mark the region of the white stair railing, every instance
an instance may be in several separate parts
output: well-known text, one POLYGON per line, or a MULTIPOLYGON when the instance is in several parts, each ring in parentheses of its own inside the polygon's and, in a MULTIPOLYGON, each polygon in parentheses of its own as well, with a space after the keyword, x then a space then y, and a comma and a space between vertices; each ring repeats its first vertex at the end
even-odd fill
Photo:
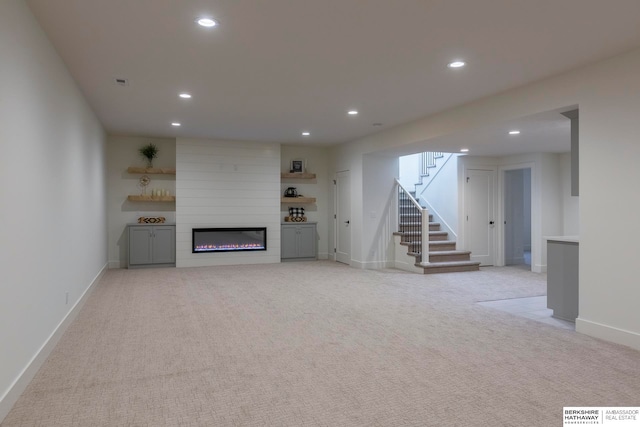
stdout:
POLYGON ((444 153, 440 152, 424 152, 421 153, 420 176, 429 176, 429 169, 436 167, 436 159, 444 157, 444 153))
POLYGON ((398 231, 405 233, 403 237, 404 241, 409 243, 409 248, 410 252, 419 253, 421 256, 420 266, 425 266, 429 264, 429 214, 428 209, 422 207, 415 199, 400 183, 397 178, 395 181, 398 189, 398 231))

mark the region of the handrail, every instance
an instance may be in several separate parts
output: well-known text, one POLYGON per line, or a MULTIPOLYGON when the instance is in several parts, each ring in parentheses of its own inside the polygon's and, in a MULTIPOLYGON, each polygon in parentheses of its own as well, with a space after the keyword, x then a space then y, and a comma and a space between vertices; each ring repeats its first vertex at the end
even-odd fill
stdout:
POLYGON ((416 208, 420 210, 424 209, 410 193, 411 192, 407 191, 397 178, 395 178, 395 181, 398 187, 400 187, 412 203, 414 204, 416 208))
POLYGON ((412 252, 421 253, 421 258, 420 266, 425 266, 429 264, 429 213, 428 209, 422 207, 415 199, 402 185, 398 179, 394 179, 398 188, 398 230, 407 234, 411 238, 419 237, 419 242, 411 241, 410 248, 412 252), (411 216, 414 212, 419 214, 417 224, 411 222, 403 223, 402 217, 411 216), (409 200, 412 206, 401 206, 401 200, 409 200))

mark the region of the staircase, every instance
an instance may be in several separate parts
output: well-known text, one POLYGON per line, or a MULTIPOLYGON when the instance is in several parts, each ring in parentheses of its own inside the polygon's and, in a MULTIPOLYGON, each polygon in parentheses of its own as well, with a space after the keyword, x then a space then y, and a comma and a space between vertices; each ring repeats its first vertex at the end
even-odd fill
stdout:
POLYGON ((433 215, 428 216, 428 263, 422 263, 422 227, 421 223, 422 213, 416 204, 413 194, 410 195, 399 185, 399 231, 394 232, 396 243, 396 267, 407 270, 427 274, 472 271, 478 271, 480 262, 470 260, 471 251, 456 250, 456 242, 448 239, 448 233, 440 230, 440 224, 433 221, 433 215))

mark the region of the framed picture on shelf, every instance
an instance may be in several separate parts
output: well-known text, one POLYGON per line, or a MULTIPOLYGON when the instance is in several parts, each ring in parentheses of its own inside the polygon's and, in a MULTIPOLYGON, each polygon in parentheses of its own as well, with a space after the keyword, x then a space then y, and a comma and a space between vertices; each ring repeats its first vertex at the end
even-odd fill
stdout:
POLYGON ((304 160, 300 159, 295 159, 291 161, 291 165, 290 172, 293 173, 303 173, 304 171, 304 160))

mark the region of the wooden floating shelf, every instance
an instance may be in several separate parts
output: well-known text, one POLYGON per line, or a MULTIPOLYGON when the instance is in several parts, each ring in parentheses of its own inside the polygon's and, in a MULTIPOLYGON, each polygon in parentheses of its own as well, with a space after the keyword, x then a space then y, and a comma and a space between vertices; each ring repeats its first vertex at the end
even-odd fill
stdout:
POLYGON ((284 179, 316 179, 316 174, 314 173, 281 173, 281 178, 284 179))
POLYGON ((282 197, 281 199, 281 203, 286 204, 311 204, 316 203, 316 198, 312 197, 282 197))
POLYGON ((159 174, 176 175, 176 168, 151 168, 133 167, 129 167, 127 170, 128 173, 137 174, 159 174))
POLYGON ((148 195, 129 195, 128 198, 129 201, 146 202, 175 202, 176 198, 175 196, 159 196, 155 197, 148 195))

